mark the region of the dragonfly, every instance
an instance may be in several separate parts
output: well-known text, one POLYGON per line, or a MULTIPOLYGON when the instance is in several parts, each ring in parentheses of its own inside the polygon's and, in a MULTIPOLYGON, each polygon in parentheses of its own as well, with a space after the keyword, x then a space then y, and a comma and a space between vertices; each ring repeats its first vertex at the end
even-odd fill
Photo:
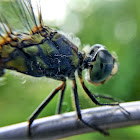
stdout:
POLYGON ((102 85, 117 73, 118 69, 118 64, 116 58, 109 52, 105 46, 100 44, 96 44, 92 46, 86 51, 79 51, 77 46, 73 43, 64 35, 55 29, 49 27, 45 25, 43 20, 40 6, 38 6, 38 18, 35 17, 35 15, 32 4, 30 0, 17 0, 16 3, 20 12, 21 16, 16 12, 14 2, 11 0, 11 5, 15 11, 19 19, 23 24, 23 26, 27 28, 29 32, 19 32, 14 31, 7 20, 2 13, 0 19, 1 25, 4 33, 0 33, 0 78, 4 75, 6 69, 14 70, 23 74, 35 77, 44 77, 50 78, 61 81, 62 83, 52 91, 48 97, 40 104, 30 117, 28 121, 28 129, 27 133, 29 137, 32 135, 31 131, 31 127, 34 121, 42 111, 60 90, 60 97, 58 107, 57 114, 61 114, 62 104, 66 87, 66 82, 69 78, 72 82, 72 87, 74 98, 77 117, 80 121, 86 125, 86 126, 91 127, 96 130, 105 135, 110 134, 106 131, 97 126, 92 126, 83 119, 80 108, 79 103, 79 99, 77 90, 76 71, 82 87, 93 103, 100 106, 109 105, 113 106, 119 103, 111 103, 113 104, 105 103, 101 103, 95 98, 98 97, 105 98, 113 100, 113 98, 99 95, 94 95, 87 87, 84 81, 82 73, 85 69, 87 71, 85 78, 88 82, 94 85, 102 85), (34 24, 33 27, 29 21, 29 17, 34 24))

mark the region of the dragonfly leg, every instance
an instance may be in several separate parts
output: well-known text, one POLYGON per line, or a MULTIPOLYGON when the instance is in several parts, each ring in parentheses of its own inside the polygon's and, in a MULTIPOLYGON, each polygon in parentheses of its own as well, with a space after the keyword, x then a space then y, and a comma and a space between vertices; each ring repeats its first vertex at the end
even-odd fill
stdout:
POLYGON ((79 104, 79 100, 77 90, 77 85, 75 79, 72 81, 73 85, 73 89, 75 104, 76 110, 78 119, 84 124, 89 127, 96 130, 105 135, 109 135, 109 133, 104 130, 100 128, 96 125, 92 125, 92 126, 89 124, 84 120, 83 119, 81 113, 79 104))
POLYGON ((94 94, 94 97, 97 98, 101 98, 109 100, 120 103, 121 102, 123 101, 115 99, 113 97, 106 95, 104 95, 94 94))
POLYGON ((112 101, 116 100, 111 97, 108 97, 104 96, 94 95, 89 91, 84 82, 81 74, 78 74, 80 81, 81 84, 84 90, 92 101, 97 105, 104 106, 102 105, 106 105, 115 106, 120 104, 118 103, 111 103, 113 104, 109 103, 102 103, 98 102, 98 100, 94 97, 99 97, 112 100, 114 100, 112 101))
POLYGON ((37 117, 40 113, 45 107, 53 98, 59 90, 61 90, 64 86, 66 81, 63 81, 62 84, 61 84, 51 92, 49 96, 39 105, 37 109, 33 112, 28 121, 28 136, 31 137, 31 126, 33 122, 37 117))
POLYGON ((64 93, 66 88, 66 84, 64 84, 61 90, 61 91, 58 101, 57 105, 56 114, 60 114, 61 112, 63 99, 64 97, 64 93))

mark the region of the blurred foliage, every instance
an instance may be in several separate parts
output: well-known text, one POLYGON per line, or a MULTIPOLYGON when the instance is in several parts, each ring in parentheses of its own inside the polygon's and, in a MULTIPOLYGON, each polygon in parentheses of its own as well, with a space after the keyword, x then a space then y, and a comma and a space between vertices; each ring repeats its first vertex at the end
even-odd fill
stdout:
MULTIPOLYGON (((125 101, 134 101, 140 99, 140 75, 139 71, 140 67, 140 38, 139 40, 140 32, 140 7, 139 9, 140 1, 138 0, 132 0, 134 1, 126 0, 88 0, 88 3, 85 4, 85 0, 73 0, 67 7, 67 16, 64 23, 59 27, 55 27, 66 32, 71 32, 70 29, 80 38, 81 44, 82 44, 79 49, 81 49, 85 43, 91 45, 98 43, 105 45, 109 51, 115 51, 118 57, 119 66, 119 70, 117 75, 112 79, 105 84, 101 86, 96 87, 91 85, 87 83, 90 90, 94 93, 106 94, 125 101), (85 5, 85 8, 82 6, 85 5)), ((7 71, 4 77, 0 78, 0 126, 3 126, 21 122, 26 121, 31 114, 34 110, 45 98, 60 82, 43 77, 44 78, 36 78, 17 73, 18 72, 7 71)), ((68 138, 65 138, 65 140, 74 140, 81 139, 94 140, 92 139, 101 140, 111 139, 115 140, 122 139, 132 140, 130 139, 136 140, 140 139, 140 126, 133 126, 135 127, 123 128, 114 130, 110 130, 111 136, 109 137, 105 137, 99 133, 95 133, 85 134, 68 138)), ((0 11, 5 11, 6 18, 10 21, 14 28, 18 27, 18 22, 14 13, 10 12, 10 10, 12 11, 9 1, 0 1, 0 11), (17 23, 15 27, 15 23, 17 23)), ((71 96, 71 86, 68 81, 63 107, 63 112, 72 111, 73 109, 72 101, 70 100, 71 96)), ((78 83, 79 89, 78 88, 80 100, 81 109, 82 108, 94 107, 93 103, 89 100, 78 83)), ((52 115, 55 113, 55 109, 58 95, 51 102, 43 111, 39 117, 43 117, 48 115, 52 115)), ((98 101, 107 102, 101 100, 98 101)))

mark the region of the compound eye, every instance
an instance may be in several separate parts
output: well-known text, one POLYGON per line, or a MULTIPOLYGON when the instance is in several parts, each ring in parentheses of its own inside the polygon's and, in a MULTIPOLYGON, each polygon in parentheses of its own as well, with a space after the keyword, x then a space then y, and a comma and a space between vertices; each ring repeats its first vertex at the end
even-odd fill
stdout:
POLYGON ((111 54, 106 50, 102 50, 98 52, 96 56, 94 61, 91 63, 91 67, 89 67, 89 68, 86 79, 93 84, 97 85, 100 84, 101 84, 111 75, 114 64, 114 60, 111 54))
POLYGON ((93 56, 97 51, 100 47, 101 46, 95 45, 93 47, 92 45, 91 51, 90 49, 89 55, 93 56))
POLYGON ((94 56, 92 55, 96 55, 95 54, 100 48, 105 49, 105 46, 104 46, 100 44, 96 44, 94 45, 90 48, 89 55, 94 56))

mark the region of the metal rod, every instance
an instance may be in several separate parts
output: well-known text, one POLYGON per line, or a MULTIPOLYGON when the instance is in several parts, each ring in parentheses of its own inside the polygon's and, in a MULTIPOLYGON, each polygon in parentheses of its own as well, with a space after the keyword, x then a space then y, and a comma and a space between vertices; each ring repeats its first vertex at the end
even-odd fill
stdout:
MULTIPOLYGON (((87 109, 81 111, 83 118, 84 119, 91 125, 96 125, 101 128, 106 130, 107 129, 117 128, 130 126, 132 125, 136 125, 140 124, 140 101, 135 102, 121 103, 120 106, 106 106, 87 109)), ((56 115, 35 120, 32 126, 32 139, 36 139, 40 138, 49 140, 50 139, 55 139, 62 138, 75 135, 91 132, 95 132, 96 131, 88 127, 81 122, 76 118, 76 113, 74 112, 68 112, 70 113, 65 113, 61 115, 56 115)), ((0 139, 28 139, 27 134, 27 127, 28 123, 26 122, 22 122, 24 123, 15 124, 13 125, 0 128, 0 139)))

